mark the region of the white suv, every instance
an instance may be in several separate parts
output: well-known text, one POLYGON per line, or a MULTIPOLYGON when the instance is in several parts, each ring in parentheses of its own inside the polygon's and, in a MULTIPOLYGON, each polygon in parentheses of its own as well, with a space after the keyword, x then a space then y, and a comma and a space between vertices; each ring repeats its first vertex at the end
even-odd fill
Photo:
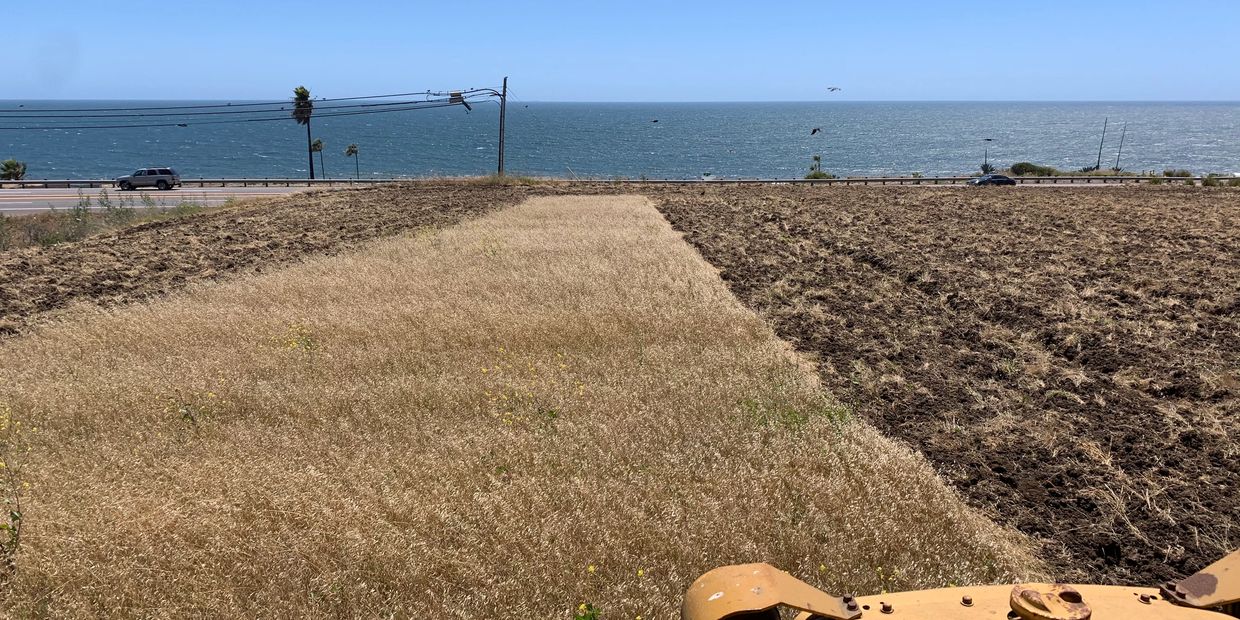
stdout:
POLYGON ((143 168, 136 170, 133 174, 120 177, 115 180, 116 186, 122 190, 130 190, 141 187, 155 187, 160 190, 166 190, 182 185, 180 175, 172 168, 143 168))

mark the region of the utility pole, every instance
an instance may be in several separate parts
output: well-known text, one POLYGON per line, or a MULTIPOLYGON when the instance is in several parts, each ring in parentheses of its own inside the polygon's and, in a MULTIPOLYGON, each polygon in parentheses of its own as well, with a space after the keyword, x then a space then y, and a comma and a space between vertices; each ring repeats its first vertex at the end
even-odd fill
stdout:
POLYGON ((505 121, 506 115, 507 75, 503 79, 500 101, 499 136, 498 159, 498 176, 503 177, 505 173, 504 159, 505 153, 505 121))
POLYGON ((1125 122, 1121 136, 1121 140, 1118 151, 1114 171, 1118 172, 1121 170, 1120 165, 1120 158, 1122 154, 1122 150, 1124 142, 1126 135, 1126 127, 1127 123, 1125 122))
POLYGON ((1095 170, 1100 170, 1101 161, 1103 145, 1105 141, 1105 136, 1107 128, 1107 124, 1110 118, 1104 118, 1104 128, 1102 134, 1102 138, 1100 142, 1097 164, 1096 165, 1095 170))

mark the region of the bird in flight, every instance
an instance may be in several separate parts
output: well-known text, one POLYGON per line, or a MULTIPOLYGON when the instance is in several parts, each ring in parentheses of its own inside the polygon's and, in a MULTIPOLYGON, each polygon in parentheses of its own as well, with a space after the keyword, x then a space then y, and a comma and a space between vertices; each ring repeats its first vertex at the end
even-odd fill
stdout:
POLYGON ((815 135, 821 132, 821 128, 815 127, 817 128, 813 128, 810 135, 815 135))
POLYGON ((990 138, 984 138, 983 141, 990 142, 995 140, 996 139, 990 138))
POLYGON ((836 92, 842 90, 840 87, 835 86, 831 86, 826 89, 830 92, 836 92))

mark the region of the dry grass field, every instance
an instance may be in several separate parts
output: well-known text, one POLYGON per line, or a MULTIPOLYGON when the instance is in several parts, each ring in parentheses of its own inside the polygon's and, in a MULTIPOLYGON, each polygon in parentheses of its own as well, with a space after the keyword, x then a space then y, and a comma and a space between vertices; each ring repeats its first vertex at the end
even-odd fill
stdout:
MULTIPOLYGON (((147 252, 104 260, 109 277, 66 276, 72 270, 39 251, 16 255, 48 277, 32 279, 10 269, 5 316, 22 332, 0 341, 0 402, 12 421, 0 429, 0 448, 23 502, 22 543, 2 598, 9 615, 73 617, 472 617, 569 618, 582 602, 599 606, 606 618, 674 618, 683 589, 701 572, 725 562, 768 561, 831 590, 862 592, 1015 579, 1039 572, 1024 540, 969 510, 916 452, 888 440, 828 397, 811 369, 730 293, 718 276, 641 197, 541 198, 501 211, 515 190, 501 188, 464 197, 433 217, 434 200, 374 190, 368 200, 393 199, 392 209, 350 208, 344 198, 318 197, 298 214, 290 203, 275 201, 276 227, 253 211, 191 218, 172 229, 146 227, 55 251, 109 253, 135 234, 147 252), (118 308, 106 305, 184 288, 183 292, 118 308), (463 214, 483 216, 437 232, 417 228, 460 221, 463 214), (151 273, 123 273, 124 264, 150 267, 151 273), (28 299, 49 290, 61 291, 55 299, 28 299), (403 232, 360 246, 351 241, 403 232), (54 309, 55 320, 32 320, 54 309)), ((718 222, 742 221, 723 209, 718 222)))
POLYGON ((1240 545, 1240 191, 1184 187, 1083 189, 870 188, 706 187, 660 192, 660 209, 721 272, 734 293, 816 363, 823 385, 883 431, 922 451, 974 504, 1002 522, 1038 538, 1059 579, 1148 584, 1190 573, 1240 545))

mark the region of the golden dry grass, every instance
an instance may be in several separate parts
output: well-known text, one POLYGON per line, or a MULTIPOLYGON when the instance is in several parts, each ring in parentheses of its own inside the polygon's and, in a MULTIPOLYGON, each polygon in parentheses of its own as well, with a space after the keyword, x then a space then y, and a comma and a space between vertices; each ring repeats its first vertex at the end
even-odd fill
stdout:
POLYGON ((200 286, 169 300, 108 311, 82 307, 26 336, 0 343, 0 398, 33 432, 26 464, 26 537, 3 604, 12 616, 473 617, 567 618, 582 601, 599 606, 607 618, 674 618, 683 589, 701 572, 726 562, 769 561, 830 590, 862 592, 1013 579, 1038 570, 1023 541, 969 512, 916 453, 890 442, 825 398, 815 379, 759 319, 740 305, 708 266, 641 197, 541 198, 448 230, 388 239, 355 251, 225 283, 200 286))

